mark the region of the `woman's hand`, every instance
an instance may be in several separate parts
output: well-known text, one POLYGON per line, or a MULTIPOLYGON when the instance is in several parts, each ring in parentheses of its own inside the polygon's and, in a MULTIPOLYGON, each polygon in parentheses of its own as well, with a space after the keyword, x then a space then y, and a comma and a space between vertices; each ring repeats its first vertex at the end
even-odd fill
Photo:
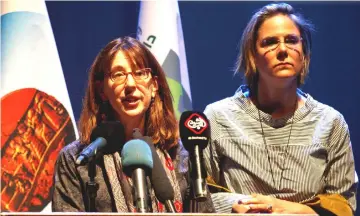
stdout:
POLYGON ((301 204, 284 200, 279 199, 269 196, 262 195, 258 194, 253 194, 251 198, 244 200, 240 201, 236 204, 233 205, 233 212, 242 213, 278 213, 299 214, 315 214, 317 213, 308 206, 301 204))

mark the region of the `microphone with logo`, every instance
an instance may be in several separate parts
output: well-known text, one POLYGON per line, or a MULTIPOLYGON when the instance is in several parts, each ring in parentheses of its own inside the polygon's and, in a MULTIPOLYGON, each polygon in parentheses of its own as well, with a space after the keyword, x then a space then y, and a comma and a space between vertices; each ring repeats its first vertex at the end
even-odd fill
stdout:
POLYGON ((145 141, 138 139, 134 139, 127 142, 123 147, 121 154, 123 169, 124 173, 132 178, 134 187, 133 195, 134 199, 134 203, 137 212, 142 213, 149 212, 149 202, 148 189, 146 181, 146 176, 148 176, 153 168, 153 162, 151 150, 149 146, 145 141))
POLYGON ((151 138, 148 136, 143 136, 138 128, 133 129, 133 138, 136 139, 140 139, 144 141, 148 144, 150 148, 152 153, 153 163, 153 167, 151 175, 151 181, 154 191, 155 194, 158 200, 165 205, 167 212, 176 213, 176 210, 173 202, 174 198, 174 190, 168 177, 165 170, 163 165, 156 151, 156 149, 153 143, 151 138))
POLYGON ((179 127, 181 140, 185 148, 189 152, 190 158, 190 172, 192 184, 192 189, 194 193, 194 199, 199 202, 206 201, 207 197, 206 184, 205 177, 206 179, 206 173, 203 162, 203 154, 202 150, 207 146, 209 140, 210 134, 210 129, 208 120, 204 114, 200 112, 190 111, 186 111, 181 114, 179 127))

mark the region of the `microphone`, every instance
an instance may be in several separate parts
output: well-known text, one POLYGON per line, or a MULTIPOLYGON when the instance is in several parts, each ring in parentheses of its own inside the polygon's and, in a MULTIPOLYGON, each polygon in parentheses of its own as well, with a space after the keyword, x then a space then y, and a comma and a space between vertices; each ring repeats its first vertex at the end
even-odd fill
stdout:
POLYGON ((97 154, 100 150, 106 146, 107 142, 103 137, 98 137, 98 138, 86 147, 80 154, 76 161, 76 164, 79 165, 83 165, 87 163, 89 159, 97 154))
POLYGON ((91 157, 95 157, 99 151, 106 153, 114 152, 117 149, 121 148, 121 144, 124 143, 124 127, 120 122, 116 121, 111 121, 113 122, 107 121, 109 122, 103 122, 94 128, 90 136, 91 143, 81 152, 76 161, 76 165, 83 165, 87 163, 91 157))
POLYGON ((152 172, 151 179, 155 194, 158 200, 165 205, 167 212, 176 213, 176 210, 173 202, 174 198, 174 190, 172 185, 167 175, 163 165, 156 151, 155 147, 152 143, 148 143, 152 152, 152 154, 154 165, 152 172))
POLYGON ((168 177, 165 170, 163 165, 156 151, 156 149, 150 137, 146 136, 143 136, 138 128, 133 129, 133 138, 136 139, 140 139, 146 142, 150 148, 151 150, 153 161, 153 167, 151 175, 151 181, 156 196, 159 201, 164 204, 167 211, 167 212, 176 213, 176 210, 173 202, 174 198, 174 190, 168 177))
POLYGON ((134 139, 125 143, 121 152, 121 156, 122 160, 123 170, 126 175, 131 176, 133 181, 134 187, 134 203, 137 212, 144 213, 149 211, 148 198, 148 192, 146 182, 146 177, 153 168, 153 162, 151 150, 148 144, 142 140, 138 139, 134 139))
POLYGON ((179 124, 180 132, 180 136, 183 144, 185 148, 189 153, 190 157, 191 178, 194 195, 194 199, 201 202, 206 201, 207 197, 206 184, 205 177, 206 179, 206 172, 204 168, 203 155, 202 150, 207 146, 210 136, 210 127, 209 122, 207 118, 204 114, 200 112, 190 111, 186 111, 181 114, 179 124))
POLYGON ((106 139, 107 140, 107 144, 103 150, 102 152, 105 154, 113 153, 117 151, 121 152, 122 147, 125 142, 125 137, 124 126, 118 121, 104 121, 99 124, 92 132, 90 138, 91 141, 95 140, 98 137, 102 137, 106 139))

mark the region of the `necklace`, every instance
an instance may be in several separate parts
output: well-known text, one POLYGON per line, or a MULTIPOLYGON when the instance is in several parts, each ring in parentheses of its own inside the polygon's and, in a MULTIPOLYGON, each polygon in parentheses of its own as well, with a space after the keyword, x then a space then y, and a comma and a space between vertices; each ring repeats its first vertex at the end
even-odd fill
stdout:
MULTIPOLYGON (((297 100, 296 100, 294 108, 294 111, 291 119, 291 123, 290 130, 287 143, 286 146, 285 153, 283 157, 282 163, 283 167, 281 167, 281 170, 279 183, 277 188, 280 192, 281 186, 281 184, 283 176, 283 172, 285 168, 285 159, 286 159, 288 155, 288 151, 289 145, 292 129, 294 118, 295 113, 297 106, 297 100)), ((265 135, 264 131, 261 117, 259 108, 257 108, 258 113, 260 122, 261 129, 262 133, 263 141, 267 154, 268 161, 270 168, 272 178, 273 182, 273 185, 276 187, 273 169, 272 168, 270 157, 268 146, 266 142, 265 135)))

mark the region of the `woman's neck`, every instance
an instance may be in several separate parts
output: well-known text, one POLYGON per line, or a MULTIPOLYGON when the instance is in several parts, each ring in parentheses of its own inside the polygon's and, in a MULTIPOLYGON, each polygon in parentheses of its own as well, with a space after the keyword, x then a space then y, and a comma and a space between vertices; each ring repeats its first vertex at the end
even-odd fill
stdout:
POLYGON ((133 139, 133 130, 136 128, 138 128, 143 136, 145 131, 144 128, 145 122, 145 118, 142 118, 138 120, 137 121, 135 117, 134 120, 133 120, 123 123, 124 125, 125 137, 126 141, 133 139))
POLYGON ((300 100, 301 102, 301 97, 298 96, 297 91, 297 86, 296 84, 283 87, 276 87, 268 85, 264 83, 258 83, 257 89, 256 93, 252 99, 255 105, 261 110, 266 113, 271 114, 273 118, 280 118, 284 116, 294 112, 299 105, 300 100))

